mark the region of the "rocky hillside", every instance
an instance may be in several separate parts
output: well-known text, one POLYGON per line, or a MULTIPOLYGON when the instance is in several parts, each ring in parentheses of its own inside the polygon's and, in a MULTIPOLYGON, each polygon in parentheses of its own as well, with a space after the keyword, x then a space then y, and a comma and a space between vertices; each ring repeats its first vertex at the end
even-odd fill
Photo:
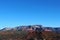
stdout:
POLYGON ((4 28, 0 30, 1 31, 15 31, 26 30, 24 31, 33 30, 44 31, 52 31, 56 33, 60 33, 60 28, 56 27, 58 28, 46 27, 45 27, 41 25, 30 25, 26 26, 18 26, 14 28, 4 28))
POLYGON ((41 25, 30 25, 26 26, 20 26, 13 28, 4 28, 0 30, 0 40, 60 40, 60 28, 55 28, 49 27, 45 27, 41 25))

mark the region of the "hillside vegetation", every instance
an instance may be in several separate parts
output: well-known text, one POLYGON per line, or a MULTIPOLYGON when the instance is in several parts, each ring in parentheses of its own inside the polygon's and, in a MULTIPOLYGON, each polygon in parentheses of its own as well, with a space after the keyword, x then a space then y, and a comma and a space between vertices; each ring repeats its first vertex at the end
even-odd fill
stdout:
POLYGON ((55 29, 50 27, 45 27, 45 28, 40 25, 34 25, 32 26, 25 27, 27 26, 25 26, 13 28, 14 29, 5 28, 1 30, 0 31, 0 40, 60 40, 60 30, 59 32, 60 29, 58 28, 54 28, 57 30, 53 30, 55 29), (8 29, 10 30, 7 30, 8 29))

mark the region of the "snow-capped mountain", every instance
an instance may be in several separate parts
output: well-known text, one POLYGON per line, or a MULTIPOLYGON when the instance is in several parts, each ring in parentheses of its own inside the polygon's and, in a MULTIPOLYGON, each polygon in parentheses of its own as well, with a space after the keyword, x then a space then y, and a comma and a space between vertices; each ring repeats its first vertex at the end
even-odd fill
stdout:
POLYGON ((6 30, 14 31, 18 31, 22 30, 26 31, 29 30, 40 31, 51 31, 56 33, 60 33, 60 28, 55 28, 49 27, 45 27, 41 25, 29 25, 27 26, 18 26, 14 28, 7 28, 7 27, 0 30, 1 31, 8 31, 6 30))
POLYGON ((0 30, 1 31, 12 30, 12 28, 8 28, 6 27, 0 30))

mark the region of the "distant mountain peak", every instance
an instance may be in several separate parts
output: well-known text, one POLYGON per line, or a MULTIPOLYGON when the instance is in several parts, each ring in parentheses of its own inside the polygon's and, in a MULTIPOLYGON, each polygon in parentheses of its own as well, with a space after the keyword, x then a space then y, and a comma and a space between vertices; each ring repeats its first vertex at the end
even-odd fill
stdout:
POLYGON ((30 29, 28 30, 32 29, 30 30, 36 30, 36 29, 40 31, 40 29, 42 30, 55 32, 56 33, 60 33, 60 27, 58 28, 46 27, 45 27, 41 25, 30 25, 26 26, 19 26, 12 28, 6 27, 0 30, 1 31, 6 31, 9 30, 14 31, 18 30, 16 31, 25 30, 30 29), (43 29, 41 29, 41 28, 42 28, 43 29))

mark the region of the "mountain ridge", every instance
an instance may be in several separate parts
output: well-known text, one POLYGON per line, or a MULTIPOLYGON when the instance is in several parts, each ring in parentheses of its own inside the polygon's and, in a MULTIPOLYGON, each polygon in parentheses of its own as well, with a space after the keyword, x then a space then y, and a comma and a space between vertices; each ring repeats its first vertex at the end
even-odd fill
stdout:
POLYGON ((54 27, 45 27, 41 25, 29 25, 27 26, 18 26, 13 28, 9 28, 7 27, 0 30, 1 31, 9 31, 7 30, 12 31, 18 31, 23 30, 27 31, 28 29, 31 30, 36 30, 40 31, 40 29, 45 31, 52 31, 56 33, 60 33, 59 30, 60 32, 60 27, 52 28, 54 27), (41 29, 41 28, 42 28, 43 29, 41 29))

